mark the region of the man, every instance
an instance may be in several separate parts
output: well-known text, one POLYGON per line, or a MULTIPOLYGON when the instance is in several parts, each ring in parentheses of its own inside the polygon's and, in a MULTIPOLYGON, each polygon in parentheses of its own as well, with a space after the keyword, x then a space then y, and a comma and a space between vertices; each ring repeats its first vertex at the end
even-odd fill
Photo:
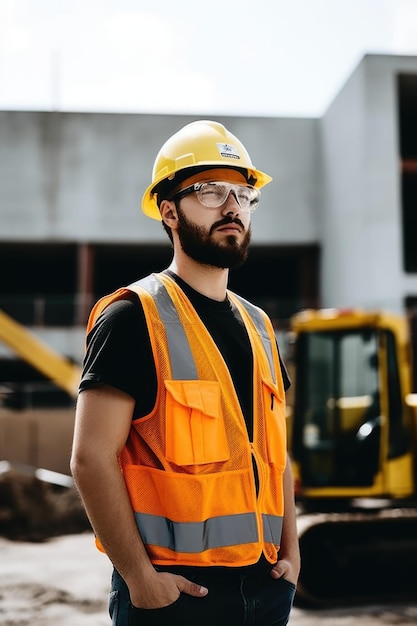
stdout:
POLYGON ((143 195, 142 208, 146 215, 162 221, 173 245, 173 260, 167 271, 147 277, 100 300, 93 309, 88 325, 87 348, 77 408, 71 469, 100 547, 114 564, 109 610, 114 625, 202 626, 287 625, 300 567, 291 471, 286 452, 285 423, 285 366, 281 365, 271 322, 260 309, 227 290, 229 270, 245 261, 250 238, 251 213, 259 204, 260 188, 272 179, 254 167, 242 143, 219 123, 204 120, 185 125, 166 142, 156 157, 151 184, 143 195))

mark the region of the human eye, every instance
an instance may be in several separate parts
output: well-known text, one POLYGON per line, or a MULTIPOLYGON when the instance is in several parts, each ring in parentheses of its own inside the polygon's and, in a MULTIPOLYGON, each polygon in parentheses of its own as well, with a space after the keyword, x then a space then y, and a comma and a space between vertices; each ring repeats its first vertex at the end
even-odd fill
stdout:
POLYGON ((207 199, 218 199, 224 196, 224 185, 214 184, 209 183, 203 185, 200 190, 201 196, 207 199))
POLYGON ((249 192, 247 188, 242 187, 238 192, 237 196, 240 202, 244 203, 245 205, 249 205, 251 200, 251 197, 249 192))
POLYGON ((259 203, 259 198, 260 194, 259 191, 251 187, 242 187, 239 191, 237 197, 239 203, 243 211, 253 212, 257 207, 259 203))

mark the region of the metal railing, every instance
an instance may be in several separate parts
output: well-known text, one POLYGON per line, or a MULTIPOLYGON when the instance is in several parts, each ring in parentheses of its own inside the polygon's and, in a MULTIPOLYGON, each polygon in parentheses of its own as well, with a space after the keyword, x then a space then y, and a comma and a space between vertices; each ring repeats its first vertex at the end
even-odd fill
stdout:
POLYGON ((93 294, 69 294, 39 295, 35 296, 31 295, 16 295, 0 295, 0 309, 4 310, 7 314, 18 322, 27 326, 48 327, 46 326, 64 327, 81 325, 85 325, 90 310, 95 298, 93 294))

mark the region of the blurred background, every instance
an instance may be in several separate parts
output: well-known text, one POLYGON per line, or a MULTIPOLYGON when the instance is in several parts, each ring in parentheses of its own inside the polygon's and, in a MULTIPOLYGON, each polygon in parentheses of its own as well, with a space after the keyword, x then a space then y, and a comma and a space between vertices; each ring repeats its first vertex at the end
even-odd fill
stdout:
POLYGON ((67 476, 76 387, 83 355, 85 323, 92 304, 102 295, 169 264, 172 250, 160 224, 145 217, 140 210, 141 195, 150 181, 154 157, 164 141, 186 123, 202 118, 219 120, 245 144, 255 165, 273 176, 273 182, 262 191, 261 205, 253 220, 253 241, 247 264, 231 273, 230 288, 266 309, 274 323, 281 350, 292 368, 291 347, 287 340, 293 317, 301 310, 323 308, 381 310, 406 318, 414 314, 417 303, 417 6, 416 0, 271 0, 198 3, 190 0, 36 0, 0 0, 0 461, 45 469, 67 476))
MULTIPOLYGON (((262 204, 253 221, 254 236, 250 257, 245 267, 232 273, 230 287, 267 309, 279 331, 300 308, 344 306, 384 307, 401 312, 414 305, 417 295, 417 249, 414 243, 417 154, 417 2, 408 0, 308 1, 261 0, 256 7, 245 0, 211 3, 208 11, 187 0, 147 2, 143 0, 40 0, 0 0, 0 218, 0 307, 15 320, 32 329, 60 352, 79 364, 82 358, 84 324, 92 303, 103 294, 168 264, 172 252, 160 225, 140 214, 140 198, 150 179, 153 160, 161 144, 185 123, 204 117, 218 119, 243 140, 256 166, 269 172, 275 180, 263 192, 262 204)), ((0 348, 0 381, 12 370, 16 379, 24 365, 10 362, 7 348, 0 348)))
MULTIPOLYGON (((263 190, 262 204, 253 221, 253 242, 248 263, 231 274, 230 287, 265 308, 274 320, 283 352, 287 351, 284 333, 291 315, 305 307, 383 307, 399 313, 413 307, 417 298, 417 248, 415 244, 417 177, 417 5, 414 0, 292 1, 261 0, 256 7, 245 0, 210 3, 210 9, 199 7, 190 0, 146 2, 142 0, 39 0, 0 0, 0 236, 0 309, 78 365, 83 355, 85 322, 92 304, 98 297, 170 263, 171 249, 161 226, 140 213, 141 194, 149 183, 154 158, 162 143, 183 125, 197 118, 214 118, 225 124, 248 148, 256 166, 272 174, 274 181, 263 190)), ((67 403, 68 395, 56 391, 7 345, 11 330, 3 329, 0 346, 0 380, 10 384, 6 404, 67 403)))

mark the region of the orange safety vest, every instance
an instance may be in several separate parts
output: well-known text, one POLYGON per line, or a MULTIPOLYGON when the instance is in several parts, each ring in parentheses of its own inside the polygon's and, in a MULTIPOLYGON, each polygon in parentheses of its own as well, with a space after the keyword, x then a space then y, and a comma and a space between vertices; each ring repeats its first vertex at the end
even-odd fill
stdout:
POLYGON ((253 444, 249 440, 244 419, 229 371, 214 341, 181 288, 167 274, 154 274, 97 301, 90 315, 88 332, 107 305, 132 291, 137 293, 143 305, 157 371, 157 395, 155 407, 149 415, 133 421, 128 439, 120 457, 120 463, 140 534, 152 563, 156 565, 243 566, 256 563, 263 552, 268 562, 275 563, 280 543, 283 517, 283 474, 286 462, 285 394, 272 323, 263 311, 228 290, 228 297, 237 308, 247 330, 253 350, 254 420, 253 444), (255 486, 252 462, 254 458, 259 478, 258 494, 255 486))

